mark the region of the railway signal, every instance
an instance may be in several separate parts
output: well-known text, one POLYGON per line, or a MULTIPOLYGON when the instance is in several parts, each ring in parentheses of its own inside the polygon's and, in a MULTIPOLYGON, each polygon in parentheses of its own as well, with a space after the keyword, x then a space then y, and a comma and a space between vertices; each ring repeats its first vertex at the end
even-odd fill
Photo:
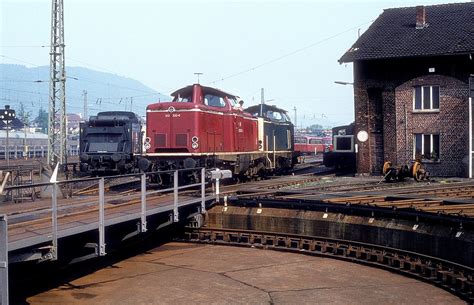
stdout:
POLYGON ((6 127, 6 142, 5 157, 7 161, 7 166, 9 166, 9 125, 15 117, 16 115, 15 110, 11 109, 9 105, 5 105, 5 109, 0 110, 0 120, 1 120, 5 123, 6 127))

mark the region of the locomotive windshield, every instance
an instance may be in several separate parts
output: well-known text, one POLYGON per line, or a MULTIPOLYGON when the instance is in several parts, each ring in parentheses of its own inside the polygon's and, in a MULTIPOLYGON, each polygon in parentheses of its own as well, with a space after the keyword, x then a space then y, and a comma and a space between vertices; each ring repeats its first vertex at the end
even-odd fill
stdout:
POLYGON ((204 104, 209 106, 216 107, 225 107, 226 105, 226 104, 223 97, 218 96, 210 94, 205 94, 204 99, 204 104))
POLYGON ((339 136, 339 135, 334 137, 335 145, 335 150, 340 151, 352 151, 353 143, 353 137, 352 135, 344 136, 339 136))
POLYGON ((192 102, 192 93, 183 95, 179 94, 173 98, 172 102, 192 102))
POLYGON ((90 134, 87 139, 89 144, 85 147, 87 152, 118 152, 122 150, 122 134, 90 134))

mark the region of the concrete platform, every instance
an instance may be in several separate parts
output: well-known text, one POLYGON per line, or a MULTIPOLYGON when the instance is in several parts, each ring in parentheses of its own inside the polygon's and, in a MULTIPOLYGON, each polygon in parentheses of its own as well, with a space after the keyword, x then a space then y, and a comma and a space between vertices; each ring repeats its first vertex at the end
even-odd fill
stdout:
POLYGON ((29 297, 26 301, 30 304, 199 304, 392 304, 465 304, 460 299, 443 290, 419 281, 382 270, 337 260, 258 249, 176 243, 169 243, 145 253, 117 263, 88 275, 63 284, 51 290, 29 297))

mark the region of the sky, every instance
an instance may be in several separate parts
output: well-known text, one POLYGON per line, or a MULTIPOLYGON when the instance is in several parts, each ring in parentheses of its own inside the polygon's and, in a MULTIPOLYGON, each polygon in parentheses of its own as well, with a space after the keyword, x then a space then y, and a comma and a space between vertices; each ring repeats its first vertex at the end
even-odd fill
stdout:
MULTIPOLYGON (((338 60, 344 53, 386 8, 448 3, 448 0, 388 1, 367 0, 363 1, 336 0, 330 1, 278 1, 254 0, 224 1, 198 0, 192 1, 172 0, 64 0, 66 66, 80 66, 133 78, 161 93, 169 94, 177 89, 197 82, 197 73, 202 73, 199 80, 201 84, 221 89, 239 96, 245 101, 244 107, 260 103, 262 87, 264 91, 264 101, 288 110, 293 122, 296 116, 298 127, 316 124, 333 126, 347 124, 354 120, 353 89, 351 85, 337 85, 335 81, 352 83, 352 64, 339 64, 338 60)), ((51 12, 51 0, 0 0, 0 62, 30 66, 49 65, 49 55, 51 12)))

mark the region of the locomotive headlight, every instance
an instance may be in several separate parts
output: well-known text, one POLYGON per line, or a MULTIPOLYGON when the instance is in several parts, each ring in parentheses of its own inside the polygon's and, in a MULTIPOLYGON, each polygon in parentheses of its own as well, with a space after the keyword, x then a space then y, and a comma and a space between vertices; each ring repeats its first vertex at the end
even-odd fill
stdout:
POLYGON ((145 143, 144 146, 145 149, 147 150, 151 148, 151 145, 149 143, 145 143))
POLYGON ((83 152, 80 156, 81 163, 82 162, 86 162, 90 159, 89 158, 88 154, 84 153, 83 152))
POLYGON ((145 143, 150 143, 151 141, 150 137, 146 137, 145 139, 145 143))
POLYGON ((121 159, 122 158, 120 154, 113 154, 111 157, 111 159, 115 162, 119 162, 121 159))
POLYGON ((192 147, 193 149, 197 149, 199 146, 200 145, 196 142, 194 142, 193 144, 192 142, 192 147))
POLYGON ((200 139, 196 136, 193 136, 191 140, 192 140, 193 143, 197 143, 199 140, 200 139))

